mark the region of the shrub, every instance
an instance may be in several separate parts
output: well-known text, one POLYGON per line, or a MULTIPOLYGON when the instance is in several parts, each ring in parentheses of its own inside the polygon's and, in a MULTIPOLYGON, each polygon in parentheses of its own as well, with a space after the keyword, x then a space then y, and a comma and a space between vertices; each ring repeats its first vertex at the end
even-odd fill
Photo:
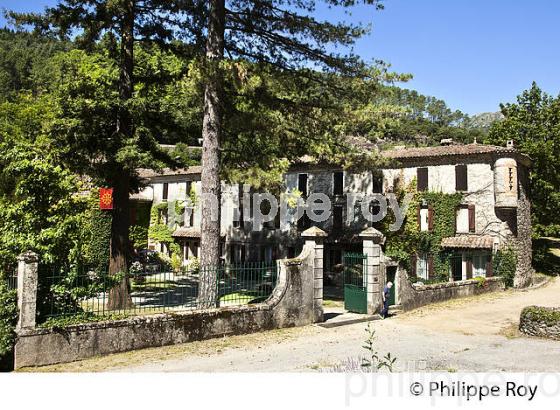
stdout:
MULTIPOLYGON (((11 352, 13 348, 15 337, 15 328, 18 318, 16 296, 16 290, 9 290, 3 282, 0 285, 0 362, 3 362, 11 352)), ((2 281, 4 280, 0 277, 2 281)))
POLYGON ((173 253, 171 257, 171 266, 174 272, 180 272, 182 267, 182 259, 180 255, 176 253, 173 253))
POLYGON ((495 273, 503 278, 506 287, 511 287, 513 286, 516 269, 517 261, 517 257, 515 251, 511 248, 505 248, 497 251, 493 259, 493 269, 495 273))
POLYGON ((486 286, 486 278, 481 276, 478 276, 473 279, 478 283, 476 284, 477 288, 481 288, 486 286))

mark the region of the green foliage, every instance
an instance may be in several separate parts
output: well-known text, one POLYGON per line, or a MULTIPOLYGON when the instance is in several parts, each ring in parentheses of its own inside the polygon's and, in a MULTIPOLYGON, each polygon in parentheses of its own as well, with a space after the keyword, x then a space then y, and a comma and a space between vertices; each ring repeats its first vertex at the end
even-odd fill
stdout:
POLYGON ((558 275, 560 272, 560 253, 558 252, 559 246, 558 240, 550 238, 539 238, 533 240, 532 245, 533 254, 532 257, 532 265, 537 271, 546 275, 558 275))
POLYGON ((502 277, 507 288, 508 287, 512 287, 514 283, 514 279, 517 265, 517 257, 516 253, 514 249, 510 247, 498 250, 493 258, 493 270, 495 274, 502 277))
POLYGON ((394 357, 392 357, 390 352, 385 355, 386 356, 381 357, 375 347, 376 336, 375 335, 375 331, 369 322, 365 330, 367 333, 367 338, 364 343, 363 347, 368 353, 368 357, 364 357, 361 364, 362 368, 366 368, 372 370, 380 370, 386 368, 389 372, 393 372, 393 367, 397 359, 394 357))
POLYGON ((82 227, 82 216, 87 206, 87 197, 75 194, 85 188, 84 183, 62 165, 57 151, 52 149, 48 128, 52 120, 53 108, 48 97, 42 97, 36 100, 28 95, 22 95, 20 99, 13 102, 0 103, 0 263, 13 263, 17 255, 28 250, 33 250, 41 255, 41 263, 54 263, 62 265, 70 263, 75 259, 82 227))
MULTIPOLYGON (((176 205, 175 200, 170 202, 165 202, 152 206, 150 224, 148 231, 148 235, 150 240, 164 244, 168 246, 172 254, 181 255, 181 249, 172 236, 176 224, 176 220, 169 224, 164 223, 163 215, 167 215, 168 219, 171 213, 169 210, 174 209, 176 205)), ((169 261, 170 264, 173 261, 169 261)))
POLYGON ((88 208, 84 213, 83 222, 84 227, 83 232, 83 246, 81 254, 83 264, 99 272, 107 272, 109 264, 112 216, 111 212, 105 211, 99 209, 99 189, 92 189, 89 199, 88 208))
POLYGON ((560 224, 557 219, 560 212, 560 157, 560 96, 552 97, 541 90, 535 82, 530 89, 525 91, 517 97, 517 103, 501 104, 501 110, 505 120, 497 122, 491 127, 488 137, 488 143, 504 146, 508 140, 513 140, 517 149, 531 157, 532 161, 530 176, 532 206, 533 230, 535 237, 542 236, 560 236, 560 224))
POLYGON ((527 317, 535 321, 544 322, 548 326, 552 326, 560 324, 560 310, 552 310, 551 308, 535 306, 528 306, 523 309, 521 313, 521 317, 527 317))
POLYGON ((112 321, 126 319, 128 315, 121 313, 105 314, 100 316, 90 312, 83 312, 68 316, 52 317, 37 326, 40 328, 47 329, 63 329, 69 326, 95 322, 108 321, 112 321))
POLYGON ((36 94, 41 92, 45 82, 50 74, 44 62, 59 52, 66 51, 72 47, 71 43, 44 36, 35 35, 24 31, 14 32, 7 29, 0 29, 0 101, 17 99, 21 90, 29 90, 36 94))
POLYGON ((475 277, 474 279, 477 283, 476 284, 477 288, 482 288, 486 286, 487 285, 486 280, 486 278, 481 276, 477 276, 479 277, 475 277))
POLYGON ((131 242, 135 249, 144 249, 148 247, 149 229, 151 217, 151 204, 147 203, 132 203, 132 206, 136 206, 136 222, 131 225, 129 234, 131 242))
POLYGON ((16 290, 9 290, 4 282, 4 278, 0 274, 0 361, 8 354, 12 351, 15 338, 15 327, 17 322, 18 316, 16 300, 16 290))
POLYGON ((463 143, 472 143, 475 138, 482 139, 486 134, 488 125, 479 123, 476 117, 472 118, 458 110, 452 111, 445 102, 434 97, 424 96, 416 91, 393 86, 384 86, 370 98, 374 101, 383 102, 390 106, 399 107, 401 111, 396 120, 389 123, 383 128, 380 136, 387 141, 417 145, 437 145, 442 138, 451 138, 455 141, 463 143))

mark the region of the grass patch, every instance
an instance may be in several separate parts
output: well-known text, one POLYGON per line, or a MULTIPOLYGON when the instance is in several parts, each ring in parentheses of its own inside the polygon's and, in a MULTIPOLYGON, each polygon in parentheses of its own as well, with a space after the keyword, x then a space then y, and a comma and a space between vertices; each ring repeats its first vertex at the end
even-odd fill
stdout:
POLYGON ((323 306, 326 307, 343 307, 344 303, 342 300, 324 299, 323 302, 323 306))

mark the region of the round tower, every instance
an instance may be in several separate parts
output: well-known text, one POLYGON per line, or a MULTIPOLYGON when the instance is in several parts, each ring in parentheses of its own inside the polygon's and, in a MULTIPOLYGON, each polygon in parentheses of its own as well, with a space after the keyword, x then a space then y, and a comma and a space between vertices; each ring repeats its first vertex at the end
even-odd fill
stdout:
POLYGON ((517 208, 518 200, 517 166, 516 159, 511 158, 498 158, 494 165, 494 183, 495 203, 495 207, 507 209, 517 208))

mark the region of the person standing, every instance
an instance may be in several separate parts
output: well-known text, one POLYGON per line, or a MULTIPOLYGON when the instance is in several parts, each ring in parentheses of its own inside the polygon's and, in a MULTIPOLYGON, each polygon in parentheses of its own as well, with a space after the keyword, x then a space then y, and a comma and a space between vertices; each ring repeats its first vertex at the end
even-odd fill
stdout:
POLYGON ((383 302, 383 308, 381 314, 381 315, 383 319, 388 318, 390 289, 392 288, 393 284, 389 281, 384 288, 382 296, 383 302))

